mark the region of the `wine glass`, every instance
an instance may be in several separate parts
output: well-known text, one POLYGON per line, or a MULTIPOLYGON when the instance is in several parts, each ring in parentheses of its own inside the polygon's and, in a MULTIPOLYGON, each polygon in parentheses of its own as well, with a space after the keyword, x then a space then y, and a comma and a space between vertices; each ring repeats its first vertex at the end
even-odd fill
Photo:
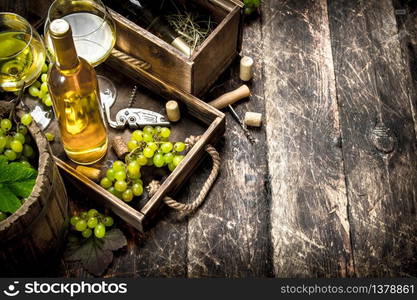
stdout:
MULTIPOLYGON (((99 0, 77 0, 73 1, 63 0, 55 0, 50 6, 45 26, 45 39, 49 57, 54 62, 54 51, 52 42, 49 35, 49 27, 52 21, 56 19, 61 18, 65 20, 70 24, 74 41, 78 56, 83 58, 95 67, 105 61, 111 53, 116 41, 116 34, 114 21, 103 3, 99 0)), ((107 78, 102 76, 98 76, 98 81, 100 92, 101 102, 110 102, 116 98, 117 91, 112 81, 107 78)))
POLYGON ((0 89, 9 92, 14 92, 31 85, 40 75, 45 62, 46 54, 45 48, 41 38, 35 29, 22 17, 13 13, 0 13, 0 89))

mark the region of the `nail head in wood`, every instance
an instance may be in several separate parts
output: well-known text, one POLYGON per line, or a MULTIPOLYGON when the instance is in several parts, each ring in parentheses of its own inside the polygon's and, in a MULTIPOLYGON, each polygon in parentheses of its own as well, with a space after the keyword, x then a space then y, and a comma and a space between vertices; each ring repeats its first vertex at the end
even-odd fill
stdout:
POLYGON ((176 122, 179 121, 181 116, 179 106, 177 102, 173 100, 171 100, 166 103, 166 111, 168 120, 172 122, 176 122))
POLYGON ((239 76, 242 81, 249 81, 252 79, 253 73, 253 64, 254 62, 252 58, 247 56, 244 56, 240 61, 240 72, 239 76))
POLYGON ((244 123, 248 126, 256 127, 260 127, 262 124, 262 115, 261 113, 251 112, 246 112, 245 115, 244 119, 244 123))

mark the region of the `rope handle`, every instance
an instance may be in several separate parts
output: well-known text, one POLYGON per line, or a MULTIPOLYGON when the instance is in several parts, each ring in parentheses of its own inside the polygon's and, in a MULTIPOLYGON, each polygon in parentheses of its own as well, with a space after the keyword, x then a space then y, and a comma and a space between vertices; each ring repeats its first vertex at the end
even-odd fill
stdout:
MULTIPOLYGON (((164 196, 163 200, 165 204, 173 209, 181 212, 186 215, 193 213, 203 203, 213 184, 218 176, 220 169, 220 162, 221 164, 220 156, 218 152, 212 145, 208 144, 205 149, 206 151, 211 157, 213 161, 213 165, 212 169, 197 198, 191 203, 187 204, 181 203, 168 196, 164 196)), ((159 189, 160 185, 159 181, 154 180, 147 187, 148 191, 151 196, 159 189)), ((197 142, 200 137, 191 136, 187 140, 190 146, 193 146, 197 142)))

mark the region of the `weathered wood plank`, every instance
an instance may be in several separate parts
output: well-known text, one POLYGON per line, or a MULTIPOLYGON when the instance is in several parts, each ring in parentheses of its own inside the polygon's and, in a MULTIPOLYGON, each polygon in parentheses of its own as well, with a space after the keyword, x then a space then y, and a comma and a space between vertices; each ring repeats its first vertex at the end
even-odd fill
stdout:
POLYGON ((340 109, 341 129, 343 141, 343 149, 348 189, 349 209, 356 274, 360 276, 401 276, 416 275, 417 257, 417 238, 415 234, 417 229, 416 214, 417 163, 414 124, 410 107, 409 82, 398 38, 398 31, 391 0, 355 1, 329 0, 329 10, 338 98, 340 109))
POLYGON ((347 213, 347 200, 340 139, 337 105, 326 1, 322 0, 306 1, 301 0, 287 1, 270 1, 264 1, 264 14, 263 29, 265 65, 265 93, 269 168, 272 193, 271 223, 275 274, 279 277, 321 277, 352 276, 353 266, 350 238, 350 229, 347 213))
MULTIPOLYGON (((266 152, 265 130, 252 130, 253 135, 259 140, 257 144, 252 146, 248 141, 236 121, 228 113, 227 118, 227 126, 224 144, 218 146, 222 161, 221 173, 206 202, 193 218, 189 218, 188 233, 188 277, 255 277, 272 276, 272 271, 270 258, 269 203, 266 152)), ((260 18, 245 24, 243 43, 243 54, 251 56, 255 59, 255 74, 251 87, 252 95, 250 100, 235 105, 237 112, 243 116, 245 111, 254 111, 265 113, 263 90, 263 78, 262 39, 260 18)), ((216 83, 222 85, 206 96, 206 100, 213 99, 221 93, 235 88, 241 84, 238 78, 237 62, 233 69, 216 83)), ((188 201, 193 201, 206 178, 211 167, 210 161, 195 180, 190 182, 191 193, 188 201)))

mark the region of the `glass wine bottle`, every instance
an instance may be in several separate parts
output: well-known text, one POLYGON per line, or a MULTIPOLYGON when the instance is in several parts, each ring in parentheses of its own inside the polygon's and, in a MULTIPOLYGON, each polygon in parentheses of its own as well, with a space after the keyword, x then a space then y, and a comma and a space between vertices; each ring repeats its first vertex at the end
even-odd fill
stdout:
POLYGON ((68 22, 62 19, 56 19, 50 25, 49 32, 55 51, 56 61, 49 73, 48 80, 49 89, 53 102, 53 106, 59 123, 59 127, 65 152, 70 159, 79 164, 91 164, 99 160, 106 154, 108 146, 108 139, 107 130, 100 106, 100 95, 99 93, 96 74, 92 66, 84 59, 78 56, 75 48, 70 26, 68 22))
POLYGON ((132 21, 145 28, 156 35, 176 48, 186 55, 187 57, 191 56, 191 49, 187 43, 173 30, 163 17, 159 16, 155 11, 156 11, 152 6, 148 0, 131 0, 123 1, 105 0, 104 2, 114 9, 119 11, 132 21))

